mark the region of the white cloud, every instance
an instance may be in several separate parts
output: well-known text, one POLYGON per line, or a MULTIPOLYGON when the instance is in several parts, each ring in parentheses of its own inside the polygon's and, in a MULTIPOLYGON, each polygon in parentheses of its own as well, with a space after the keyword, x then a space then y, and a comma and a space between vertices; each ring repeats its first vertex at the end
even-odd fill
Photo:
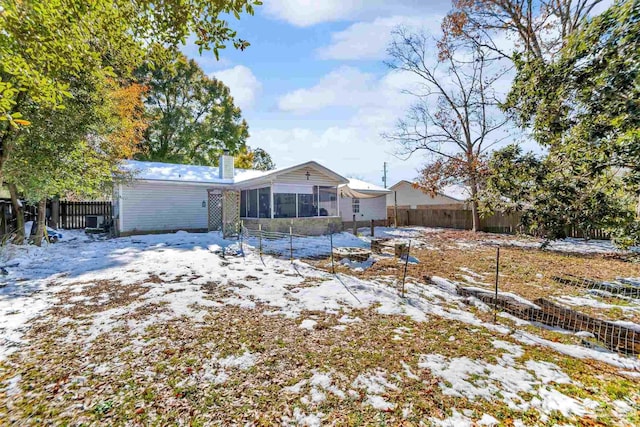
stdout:
POLYGON ((381 184, 383 163, 388 161, 390 169, 389 186, 399 179, 414 179, 417 175, 416 170, 424 160, 416 157, 406 162, 399 160, 390 154, 394 149, 393 145, 382 139, 377 128, 344 125, 346 126, 333 126, 323 130, 303 128, 284 129, 280 128, 268 128, 253 130, 248 142, 251 146, 260 147, 269 152, 278 167, 284 167, 312 159, 345 176, 359 177, 375 184, 381 184))
POLYGON ((236 105, 245 110, 252 107, 262 88, 262 84, 248 67, 242 65, 238 65, 231 68, 212 73, 211 76, 223 82, 228 86, 233 97, 236 105))
POLYGON ((359 8, 358 1, 340 0, 268 0, 265 5, 267 13, 272 16, 286 21, 294 25, 303 27, 313 25, 322 22, 345 19, 356 11, 359 8))
POLYGON ((327 74, 313 87, 295 90, 286 94, 279 99, 278 106, 280 110, 296 113, 307 113, 333 106, 356 106, 365 101, 374 89, 375 79, 372 74, 365 73, 353 67, 343 66, 327 74))
POLYGON ((411 96, 401 93, 402 89, 409 89, 416 84, 416 78, 408 73, 390 72, 378 79, 372 74, 363 72, 357 68, 348 66, 342 66, 332 71, 320 79, 317 84, 309 88, 298 89, 288 93, 278 99, 278 108, 283 111, 298 114, 307 114, 331 107, 343 107, 355 110, 364 108, 373 109, 391 110, 395 113, 400 108, 406 108, 411 100, 411 96))
POLYGON ((431 15, 422 17, 402 16, 381 17, 369 22, 357 22, 342 31, 331 34, 332 44, 316 50, 320 59, 343 60, 369 60, 384 59, 386 55, 386 50, 392 39, 392 30, 400 25, 412 29, 423 29, 432 34, 436 35, 440 30, 441 15, 431 15))
MULTIPOLYGON (((274 129, 269 122, 258 128, 254 127, 249 144, 264 148, 272 155, 279 167, 310 159, 316 160, 346 176, 358 176, 375 183, 379 183, 383 161, 388 162, 390 168, 389 185, 401 179, 413 179, 418 175, 417 171, 427 159, 422 153, 417 153, 408 160, 403 161, 393 156, 398 147, 381 137, 381 133, 392 132, 398 119, 404 117, 411 104, 416 101, 416 97, 402 92, 403 89, 414 90, 424 83, 418 77, 406 72, 390 71, 380 76, 364 72, 356 67, 342 66, 328 73, 311 87, 298 89, 286 94, 279 99, 278 106, 281 111, 306 116, 292 129, 274 129), (314 121, 328 111, 336 117, 328 129, 317 128, 322 122, 314 121)), ((510 77, 505 76, 500 85, 506 85, 510 77)))
POLYGON ((264 7, 267 14, 277 19, 283 20, 297 26, 304 27, 326 22, 361 19, 371 19, 377 16, 399 15, 412 13, 428 13, 436 9, 446 11, 450 6, 450 1, 446 0, 429 1, 419 0, 398 0, 394 1, 382 0, 267 0, 264 7))
POLYGON ((285 166, 311 159, 315 160, 346 176, 356 176, 380 185, 383 163, 388 161, 390 169, 389 184, 401 179, 414 179, 417 175, 416 170, 425 160, 417 156, 405 162, 393 156, 396 146, 382 138, 381 133, 390 131, 399 117, 403 116, 414 97, 400 93, 400 89, 414 84, 415 80, 406 74, 390 72, 380 77, 362 71, 357 68, 344 66, 336 69, 321 78, 316 85, 291 92, 279 99, 278 107, 285 112, 309 115, 311 119, 322 115, 312 113, 325 109, 339 107, 348 110, 342 119, 337 119, 332 126, 322 130, 313 120, 294 128, 273 128, 268 123, 263 127, 254 127, 248 144, 263 148, 269 152, 278 166, 285 166))

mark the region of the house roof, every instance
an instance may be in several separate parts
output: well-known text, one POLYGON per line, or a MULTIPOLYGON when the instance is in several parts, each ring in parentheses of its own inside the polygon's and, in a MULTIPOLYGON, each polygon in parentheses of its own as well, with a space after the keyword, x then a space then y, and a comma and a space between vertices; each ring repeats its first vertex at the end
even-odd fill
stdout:
MULTIPOLYGON (((301 169, 311 167, 316 169, 335 179, 340 184, 344 184, 348 183, 348 179, 315 161, 309 161, 303 163, 283 168, 263 172, 252 177, 244 177, 240 180, 236 179, 235 183, 247 184, 251 184, 259 182, 263 180, 276 178, 277 176, 292 172, 301 169)), ((252 171, 256 173, 261 171, 252 171)))
POLYGON ((467 201, 471 196, 470 190, 467 186, 452 184, 454 185, 445 186, 440 193, 441 194, 454 199, 461 201, 467 201))
POLYGON ((234 179, 221 179, 219 176, 219 167, 205 166, 142 161, 128 160, 122 164, 123 169, 133 173, 135 179, 145 180, 199 183, 209 183, 232 184, 239 181, 249 179, 264 173, 263 171, 235 169, 234 174, 234 179))
POLYGON ((223 179, 219 177, 219 167, 209 166, 190 165, 128 160, 122 166, 124 170, 134 173, 134 178, 142 180, 195 183, 225 184, 229 185, 236 184, 246 184, 256 182, 266 178, 270 178, 305 167, 313 167, 336 179, 340 183, 348 183, 347 179, 314 161, 311 161, 288 167, 267 171, 248 169, 234 169, 234 179, 223 179))
MULTIPOLYGON (((469 188, 465 186, 461 185, 454 184, 452 185, 446 186, 437 194, 459 201, 467 201, 471 196, 469 188)), ((405 180, 401 180, 389 188, 393 190, 397 189, 400 185, 405 184, 413 185, 413 183, 409 181, 405 180)))
POLYGON ((343 185, 346 185, 353 190, 366 193, 367 192, 371 192, 382 193, 386 194, 391 193, 391 190, 357 179, 353 178, 348 178, 348 183, 343 185))

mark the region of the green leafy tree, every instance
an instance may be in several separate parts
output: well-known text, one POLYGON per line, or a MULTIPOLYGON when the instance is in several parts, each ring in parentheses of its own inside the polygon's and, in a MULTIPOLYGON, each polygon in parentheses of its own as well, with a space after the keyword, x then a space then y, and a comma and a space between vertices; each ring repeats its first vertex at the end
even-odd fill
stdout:
POLYGON ((190 33, 195 33, 201 50, 212 49, 216 55, 228 42, 243 50, 249 43, 238 37, 221 15, 230 13, 238 17, 241 12, 253 13, 253 7, 261 3, 255 0, 224 0, 212 2, 204 0, 183 1, 179 0, 145 0, 134 2, 127 0, 5 0, 0 11, 0 88, 0 142, 0 179, 4 163, 10 156, 9 141, 17 135, 21 128, 33 122, 24 109, 33 111, 35 106, 52 109, 64 109, 64 100, 72 95, 69 88, 73 80, 88 72, 103 78, 120 76, 126 78, 145 58, 156 57, 164 52, 163 45, 173 46, 185 42, 190 33))
MULTIPOLYGON (((35 242, 39 244, 43 235, 44 216, 47 197, 71 195, 81 198, 95 198, 108 193, 111 183, 120 176, 119 159, 130 156, 136 145, 135 135, 133 141, 127 139, 144 129, 143 112, 141 108, 140 89, 135 85, 120 87, 110 80, 102 80, 86 74, 85 79, 77 79, 70 88, 72 96, 66 100, 62 109, 26 105, 25 110, 34 119, 33 124, 22 130, 11 142, 12 155, 5 164, 5 179, 9 184, 15 207, 18 193, 30 202, 39 204, 38 229, 35 242)), ((18 241, 23 240, 22 227, 18 227, 18 241)), ((18 217, 21 218, 20 211, 17 207, 18 217)))
POLYGON ((251 150, 253 155, 253 163, 252 168, 258 170, 266 171, 275 169, 276 166, 268 152, 261 148, 258 148, 251 150))
POLYGON ((624 181, 621 176, 610 170, 594 178, 587 170, 588 163, 578 163, 557 155, 549 155, 537 156, 531 153, 523 153, 519 146, 511 145, 493 153, 488 163, 488 174, 483 192, 483 201, 487 209, 522 213, 522 224, 528 232, 550 239, 564 238, 572 227, 577 229, 587 238, 594 229, 604 229, 615 234, 616 230, 630 226, 633 222, 633 198, 625 189, 624 181))
MULTIPOLYGON (((101 110, 110 103, 104 100, 86 103, 81 89, 89 82, 97 87, 103 87, 110 81, 126 82, 134 70, 146 60, 161 60, 167 47, 184 43, 190 34, 195 34, 200 50, 211 49, 216 56, 228 43, 239 49, 245 49, 249 43, 239 38, 222 16, 229 14, 238 18, 243 11, 252 15, 254 6, 262 3, 256 0, 222 0, 213 2, 205 0, 145 0, 133 2, 126 0, 5 0, 0 9, 0 149, 0 179, 8 182, 14 200, 20 190, 28 199, 41 200, 44 194, 54 195, 62 191, 88 191, 90 183, 97 184, 109 175, 94 163, 94 159, 111 171, 118 159, 103 154, 119 151, 109 149, 108 142, 123 148, 116 140, 104 137, 116 135, 108 127, 94 128, 88 133, 87 117, 106 117, 101 110), (88 185, 84 188, 77 188, 61 166, 71 171, 84 170, 82 178, 88 185), (50 173, 53 164, 57 165, 54 176, 50 173), (103 163, 106 158, 112 160, 110 166, 103 163)), ((106 97, 107 91, 97 90, 96 94, 106 97)), ((114 114, 123 123, 127 122, 123 115, 114 114)), ((121 142, 126 133, 119 132, 121 142)))
POLYGON ((518 61, 519 74, 514 83, 508 106, 518 111, 522 125, 531 127, 536 140, 552 150, 573 151, 573 158, 590 159, 595 173, 614 167, 628 168, 627 180, 637 182, 640 169, 640 40, 640 0, 619 1, 609 9, 593 19, 569 39, 556 64, 548 66, 538 61, 518 61))
POLYGON ((139 80, 147 86, 146 103, 150 123, 142 143, 140 159, 154 161, 208 165, 215 165, 224 149, 235 155, 246 148, 246 140, 248 136, 248 125, 242 117, 240 109, 235 106, 228 87, 221 82, 206 75, 195 61, 174 50, 170 54, 172 59, 153 68, 145 67, 139 71, 139 80))
POLYGON ((236 168, 261 170, 265 171, 275 169, 275 165, 270 156, 265 150, 258 148, 254 150, 247 146, 244 146, 235 156, 234 164, 236 168))
POLYGON ((142 0, 134 2, 127 0, 4 0, 0 12, 0 55, 2 59, 0 71, 0 92, 3 96, 0 106, 2 120, 17 124, 14 119, 23 115, 22 106, 26 101, 58 106, 65 97, 69 96, 68 83, 63 77, 93 67, 113 67, 111 71, 118 73, 126 69, 133 70, 149 53, 148 46, 165 45, 175 46, 186 41, 190 34, 195 34, 200 50, 212 50, 216 56, 229 42, 236 48, 245 49, 249 43, 239 37, 222 15, 230 14, 239 19, 242 12, 253 14, 254 6, 262 4, 256 0, 190 0, 142 0))
MULTIPOLYGON (((556 62, 550 65, 535 59, 517 60, 518 73, 508 101, 508 106, 517 112, 522 125, 531 128, 535 139, 549 150, 550 161, 563 162, 563 166, 577 181, 592 180, 591 187, 611 187, 609 195, 624 191, 624 200, 640 194, 640 45, 640 2, 636 0, 618 1, 601 15, 591 19, 569 37, 556 62)), ((639 242, 637 221, 633 221, 633 207, 626 205, 611 231, 620 241, 639 242)), ((600 216, 606 207, 590 210, 594 216, 600 216)), ((635 208, 640 215, 640 201, 635 208)))

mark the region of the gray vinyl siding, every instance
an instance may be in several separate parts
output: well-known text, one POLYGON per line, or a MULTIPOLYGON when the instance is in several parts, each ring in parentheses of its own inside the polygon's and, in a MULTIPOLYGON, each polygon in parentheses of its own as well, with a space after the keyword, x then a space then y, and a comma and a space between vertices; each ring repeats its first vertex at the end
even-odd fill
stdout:
MULTIPOLYGON (((379 197, 366 199, 360 199, 360 212, 356 214, 356 220, 359 221, 382 220, 386 219, 387 215, 386 206, 386 198, 384 195, 379 197)), ((353 221, 352 199, 345 197, 346 198, 341 198, 339 203, 341 214, 343 221, 353 221)))
POLYGON ((207 187, 203 185, 141 182, 139 181, 129 186, 123 186, 119 201, 120 205, 120 231, 125 233, 139 231, 167 231, 185 229, 206 229, 208 225, 207 192, 207 187), (202 206, 204 200, 206 206, 202 206))

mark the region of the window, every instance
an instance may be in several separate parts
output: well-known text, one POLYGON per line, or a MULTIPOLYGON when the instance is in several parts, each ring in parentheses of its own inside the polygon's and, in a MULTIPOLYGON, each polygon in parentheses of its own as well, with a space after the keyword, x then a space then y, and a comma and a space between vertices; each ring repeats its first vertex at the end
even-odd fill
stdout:
POLYGON ((247 218, 258 218, 258 192, 257 188, 252 190, 248 190, 248 198, 247 205, 248 203, 247 218))
MULTIPOLYGON (((270 191, 273 191, 273 214, 274 218, 297 218, 324 216, 338 216, 338 198, 337 187, 290 184, 275 184, 272 188, 259 189, 259 218, 270 217, 270 212, 269 212, 271 197, 270 191)), ((249 196, 248 203, 252 203, 249 196)))
POLYGON ((248 190, 242 190, 240 196, 240 216, 244 218, 271 218, 271 195, 269 186, 264 188, 248 190))
POLYGON ((296 218, 296 193, 274 193, 274 218, 296 218))
POLYGON ((360 213, 360 200, 357 198, 353 198, 352 201, 352 212, 355 213, 360 213))
POLYGON ((241 191, 240 211, 240 216, 242 217, 246 217, 247 215, 247 192, 248 191, 245 190, 241 191))
POLYGON ((319 216, 338 216, 337 207, 337 187, 325 187, 321 186, 316 188, 318 188, 319 197, 318 208, 319 206, 318 213, 319 216))
POLYGON ((310 217, 317 216, 318 211, 317 206, 313 199, 315 199, 314 194, 298 194, 298 217, 310 217))
POLYGON ((258 190, 259 218, 271 218, 271 196, 270 187, 265 187, 267 188, 262 188, 258 190))

